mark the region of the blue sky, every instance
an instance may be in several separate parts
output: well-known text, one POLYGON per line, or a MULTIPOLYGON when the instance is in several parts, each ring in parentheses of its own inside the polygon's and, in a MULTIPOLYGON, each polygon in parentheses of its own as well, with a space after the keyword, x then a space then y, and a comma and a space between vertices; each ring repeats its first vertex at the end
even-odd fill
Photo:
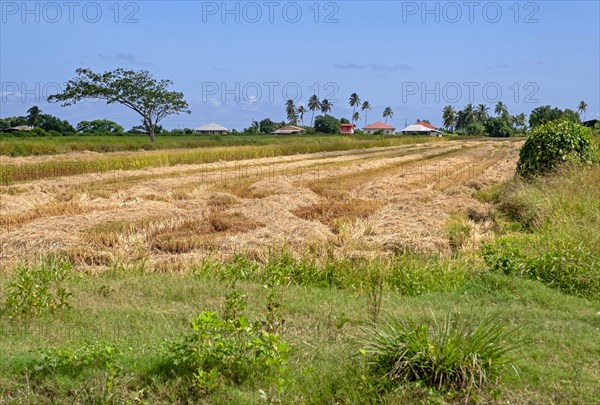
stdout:
POLYGON ((346 101, 353 91, 373 105, 367 121, 381 120, 384 107, 391 106, 395 114, 389 122, 399 127, 422 117, 440 125, 442 108, 449 103, 461 108, 468 103, 494 105, 499 99, 508 105, 510 113, 527 113, 542 104, 575 109, 581 99, 589 104, 587 118, 600 118, 600 1, 403 2, 399 1, 297 1, 217 2, 185 1, 27 2, 2 0, 0 23, 0 116, 23 115, 32 104, 73 123, 106 117, 128 128, 139 123, 139 117, 125 107, 89 101, 63 108, 43 100, 75 75, 77 67, 88 67, 101 72, 119 67, 150 70, 156 77, 174 80, 173 89, 183 92, 193 114, 170 117, 162 123, 168 128, 196 127, 212 121, 239 130, 266 116, 278 121, 285 120, 284 103, 287 98, 295 98, 302 105, 315 92, 334 101, 333 115, 350 117, 352 111, 346 101))

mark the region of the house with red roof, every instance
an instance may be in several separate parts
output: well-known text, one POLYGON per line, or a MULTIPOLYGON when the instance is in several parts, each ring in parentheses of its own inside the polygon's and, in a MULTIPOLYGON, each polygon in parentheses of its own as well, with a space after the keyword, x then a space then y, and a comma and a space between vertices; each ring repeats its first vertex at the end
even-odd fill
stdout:
POLYGON ((418 121, 414 124, 416 125, 420 125, 428 128, 435 131, 436 130, 438 130, 438 128, 434 126, 429 123, 425 122, 418 121))
POLYGON ((341 124, 340 125, 340 130, 341 134, 354 134, 354 129, 356 125, 354 124, 347 124, 343 123, 341 124))
POLYGON ((372 124, 371 124, 363 128, 363 132, 366 134, 374 134, 381 131, 383 134, 388 135, 394 135, 395 133, 396 128, 392 126, 386 124, 382 122, 377 122, 372 124))

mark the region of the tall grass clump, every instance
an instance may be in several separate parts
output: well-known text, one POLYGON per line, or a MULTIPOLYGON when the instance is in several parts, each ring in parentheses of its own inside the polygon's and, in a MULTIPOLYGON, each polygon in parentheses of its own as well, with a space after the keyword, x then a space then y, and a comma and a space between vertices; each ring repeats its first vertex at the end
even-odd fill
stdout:
POLYGON ((374 378, 383 378, 383 382, 398 385, 414 382, 439 390, 451 390, 467 396, 486 388, 496 386, 505 370, 514 365, 517 355, 517 350, 521 345, 514 330, 508 329, 491 316, 474 323, 454 315, 447 315, 442 321, 434 317, 427 322, 420 322, 408 319, 399 319, 388 317, 384 323, 369 330, 362 352, 366 357, 374 378))

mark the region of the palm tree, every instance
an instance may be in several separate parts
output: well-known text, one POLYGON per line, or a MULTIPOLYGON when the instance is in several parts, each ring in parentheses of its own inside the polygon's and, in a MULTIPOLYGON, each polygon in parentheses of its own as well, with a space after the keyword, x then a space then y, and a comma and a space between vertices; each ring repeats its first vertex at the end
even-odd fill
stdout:
POLYGON ((304 115, 307 111, 305 107, 301 105, 300 105, 297 110, 297 112, 299 115, 301 122, 302 126, 303 124, 303 117, 304 115))
POLYGON ((483 104, 479 104, 477 107, 476 111, 476 115, 480 122, 484 122, 487 117, 488 119, 489 114, 488 113, 489 109, 490 108, 483 104))
POLYGON ((365 126, 367 126, 368 111, 372 109, 372 108, 369 102, 368 101, 364 101, 361 106, 361 110, 364 111, 365 111, 365 126))
POLYGON ((521 113, 514 116, 513 116, 511 120, 514 127, 519 130, 523 130, 525 128, 527 119, 526 115, 523 113, 521 113))
POLYGON ((315 110, 320 110, 321 108, 321 103, 319 100, 317 95, 312 95, 308 101, 308 108, 312 111, 311 126, 313 125, 315 110))
POLYGON ((580 117, 580 121, 581 119, 581 113, 584 113, 584 117, 585 119, 585 114, 587 111, 588 106, 586 102, 584 101, 580 101, 580 102, 577 109, 579 113, 580 117))
POLYGON ((286 103, 286 108, 287 118, 290 124, 292 125, 296 125, 297 123, 298 118, 295 105, 293 100, 289 99, 286 103))
POLYGON ((358 107, 359 106, 361 101, 357 93, 352 93, 349 99, 349 103, 352 108, 353 106, 353 113, 352 118, 353 116, 353 122, 351 123, 354 123, 354 116, 356 111, 356 107, 358 107))
POLYGON ((360 118, 360 114, 358 112, 354 112, 352 117, 352 121, 355 122, 357 122, 360 118))
POLYGON ((472 104, 470 102, 465 108, 457 113, 456 124, 456 128, 460 129, 464 129, 469 127, 475 120, 476 115, 475 114, 475 110, 472 104))
POLYGON ((453 106, 449 105, 444 108, 443 113, 443 124, 445 128, 449 130, 453 133, 454 131, 454 127, 456 124, 457 117, 457 113, 453 106))
POLYGON ((333 104, 328 101, 330 100, 324 99, 321 103, 321 112, 325 114, 326 114, 332 110, 333 104))
POLYGON ((393 116, 394 114, 391 108, 392 107, 387 107, 384 109, 383 116, 385 119, 385 123, 387 123, 388 118, 394 117, 393 116))
POLYGON ((507 107, 502 101, 498 101, 498 102, 495 107, 495 113, 499 116, 504 116, 508 114, 508 110, 507 107))
POLYGON ((39 122, 42 111, 40 110, 38 106, 32 106, 31 108, 27 110, 28 116, 27 114, 26 120, 27 118, 27 124, 30 126, 35 127, 38 122, 39 122))

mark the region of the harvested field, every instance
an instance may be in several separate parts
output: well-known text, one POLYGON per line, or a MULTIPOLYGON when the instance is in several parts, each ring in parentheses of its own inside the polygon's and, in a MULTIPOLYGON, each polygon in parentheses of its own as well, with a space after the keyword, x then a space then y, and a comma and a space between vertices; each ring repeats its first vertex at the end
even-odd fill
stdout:
MULTIPOLYGON (((283 245, 297 251, 321 245, 332 246, 338 255, 385 254, 389 252, 408 251, 451 253, 453 246, 447 232, 447 223, 455 212, 472 213, 467 217, 470 239, 463 242, 466 248, 485 238, 492 224, 486 205, 472 197, 475 191, 501 182, 512 176, 521 142, 510 140, 463 140, 405 145, 222 162, 145 168, 140 170, 106 171, 0 186, 0 264, 54 252, 66 255, 85 266, 102 266, 114 261, 146 260, 150 264, 196 260, 214 254, 228 256, 241 251, 258 253, 283 245)), ((91 153, 87 158, 91 161, 99 157, 91 153)))

